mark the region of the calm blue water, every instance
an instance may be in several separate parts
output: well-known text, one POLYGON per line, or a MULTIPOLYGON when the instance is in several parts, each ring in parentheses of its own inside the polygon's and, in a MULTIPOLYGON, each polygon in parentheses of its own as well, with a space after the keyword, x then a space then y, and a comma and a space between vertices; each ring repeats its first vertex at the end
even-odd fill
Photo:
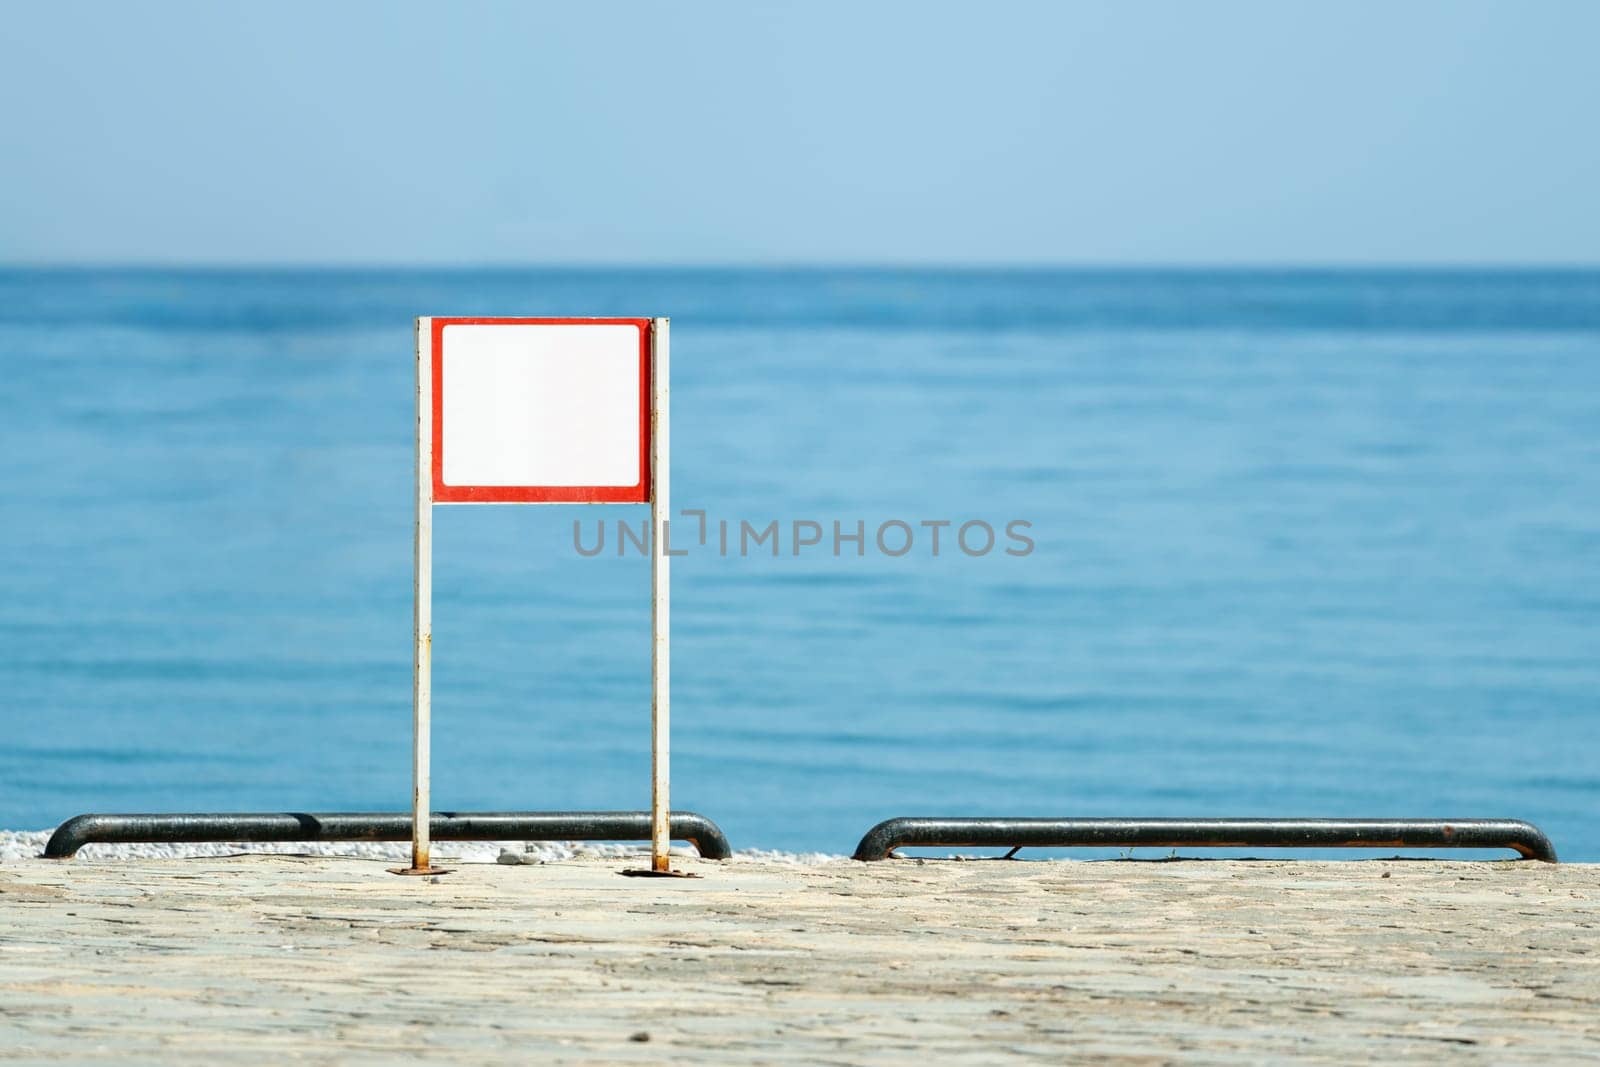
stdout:
MULTIPOLYGON (((738 846, 845 851, 878 818, 914 813, 1517 816, 1540 822, 1570 859, 1600 858, 1600 273, 16 272, 0 274, 0 555, 0 826, 38 829, 82 810, 405 809, 409 785, 413 315, 417 314, 672 315, 675 502, 733 520, 1028 519, 1039 548, 1028 558, 962 556, 723 558, 704 550, 676 562, 674 616, 675 803, 718 818, 738 846)), ((436 805, 442 809, 643 807, 648 802, 647 560, 577 557, 572 520, 643 518, 643 508, 439 508, 436 521, 436 805)))

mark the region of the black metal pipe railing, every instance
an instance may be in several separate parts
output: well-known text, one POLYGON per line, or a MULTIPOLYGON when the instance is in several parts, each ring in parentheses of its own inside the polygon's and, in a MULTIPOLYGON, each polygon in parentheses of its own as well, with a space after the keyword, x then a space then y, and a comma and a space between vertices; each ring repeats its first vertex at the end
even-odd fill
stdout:
MULTIPOLYGON (((1537 825, 1517 820, 1358 819, 895 818, 877 824, 860 840, 854 859, 882 860, 899 847, 1075 848, 1079 847, 1434 848, 1508 848, 1527 858, 1556 863, 1555 847, 1537 825)), ((84 814, 65 821, 52 835, 43 855, 65 860, 89 843, 409 841, 412 821, 406 813, 208 813, 204 814, 84 814)), ((445 812, 432 815, 429 833, 438 841, 542 840, 643 841, 650 837, 649 812, 551 812, 463 813, 445 812)), ((693 812, 671 813, 671 837, 692 844, 704 859, 727 859, 732 853, 726 837, 713 820, 693 812)))
POLYGON ((884 860, 895 848, 912 846, 937 847, 1061 848, 1092 847, 1409 848, 1508 848, 1527 858, 1556 863, 1557 857, 1550 839, 1534 824, 1517 820, 1357 819, 988 818, 895 818, 878 823, 861 839, 853 858, 864 861, 884 860))
MULTIPOLYGON (((412 834, 412 816, 407 813, 199 813, 191 814, 82 814, 59 825, 46 845, 45 858, 67 859, 89 843, 125 843, 409 841, 412 834)), ((429 832, 435 841, 644 841, 651 837, 650 812, 605 812, 433 813, 429 832)), ((695 812, 670 812, 671 837, 692 844, 703 858, 721 860, 733 854, 726 837, 714 821, 695 812)))

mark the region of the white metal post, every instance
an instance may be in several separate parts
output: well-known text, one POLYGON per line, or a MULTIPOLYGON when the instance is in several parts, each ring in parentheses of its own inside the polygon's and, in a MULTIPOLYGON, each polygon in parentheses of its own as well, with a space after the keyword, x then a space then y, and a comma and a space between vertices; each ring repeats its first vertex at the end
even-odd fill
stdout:
POLYGON ((412 872, 424 872, 430 870, 430 774, 432 531, 433 506, 432 491, 433 441, 432 319, 417 319, 416 507, 414 549, 414 656, 413 843, 412 872))
POLYGON ((666 527, 670 514, 669 346, 669 319, 656 317, 652 322, 651 355, 651 407, 653 431, 651 441, 652 609, 652 867, 656 872, 669 872, 670 822, 670 575, 666 527))

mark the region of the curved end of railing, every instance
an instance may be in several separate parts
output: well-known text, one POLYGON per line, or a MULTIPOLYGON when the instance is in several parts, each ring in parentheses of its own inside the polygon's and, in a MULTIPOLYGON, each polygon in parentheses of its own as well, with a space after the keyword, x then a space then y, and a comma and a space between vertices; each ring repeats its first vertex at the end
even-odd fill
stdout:
POLYGON ((854 860, 867 862, 887 859, 894 848, 906 843, 911 837, 910 831, 918 820, 898 817, 881 821, 872 827, 861 839, 853 855, 854 860))
POLYGON ((718 825, 708 817, 695 812, 673 811, 669 815, 671 837, 687 841, 694 846, 701 858, 720 861, 731 858, 732 850, 728 840, 718 825))
POLYGON ((87 813, 70 818, 59 825, 48 840, 41 858, 66 860, 72 858, 81 847, 95 839, 95 832, 102 818, 99 814, 87 813))
POLYGON ((1521 820, 1509 820, 1507 826, 1506 847, 1514 848, 1524 858, 1550 863, 1559 863, 1554 844, 1541 828, 1531 823, 1521 820))

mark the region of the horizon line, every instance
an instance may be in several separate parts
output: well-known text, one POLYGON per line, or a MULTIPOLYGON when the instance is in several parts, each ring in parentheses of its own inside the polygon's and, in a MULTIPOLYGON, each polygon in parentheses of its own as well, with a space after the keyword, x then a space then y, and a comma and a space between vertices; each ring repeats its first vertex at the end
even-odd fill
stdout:
POLYGON ((0 272, 182 271, 199 272, 572 272, 639 271, 780 273, 787 272, 868 272, 1165 273, 1285 273, 1482 272, 1600 272, 1600 260, 1406 261, 1311 260, 1299 261, 1080 261, 1006 260, 848 261, 805 260, 785 261, 458 261, 130 260, 83 260, 0 261, 0 272))

